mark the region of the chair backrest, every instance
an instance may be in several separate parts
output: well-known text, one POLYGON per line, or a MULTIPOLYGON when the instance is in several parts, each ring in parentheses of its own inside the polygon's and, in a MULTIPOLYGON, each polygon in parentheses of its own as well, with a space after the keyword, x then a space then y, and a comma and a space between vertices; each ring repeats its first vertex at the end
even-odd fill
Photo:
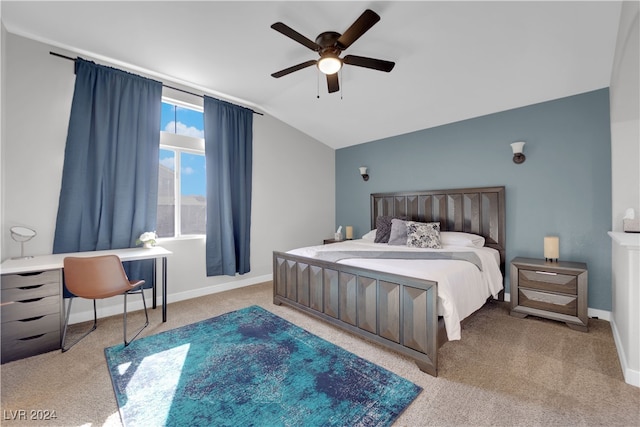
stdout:
POLYGON ((65 285, 70 292, 76 296, 91 299, 96 299, 105 298, 125 292, 129 289, 129 281, 122 265, 120 258, 116 255, 103 255, 105 256, 85 257, 66 257, 64 260, 64 273, 65 285))

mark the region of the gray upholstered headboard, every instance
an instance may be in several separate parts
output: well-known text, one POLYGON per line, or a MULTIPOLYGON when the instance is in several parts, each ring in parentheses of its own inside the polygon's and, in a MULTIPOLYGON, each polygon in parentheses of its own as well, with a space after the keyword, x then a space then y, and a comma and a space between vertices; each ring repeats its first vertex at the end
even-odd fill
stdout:
POLYGON ((485 237, 485 246, 492 247, 500 252, 501 262, 501 269, 504 276, 505 270, 506 236, 505 217, 505 186, 443 190, 434 190, 409 192, 377 193, 371 194, 371 229, 375 228, 377 216, 406 216, 411 220, 423 222, 440 222, 441 231, 459 231, 477 234, 485 237))

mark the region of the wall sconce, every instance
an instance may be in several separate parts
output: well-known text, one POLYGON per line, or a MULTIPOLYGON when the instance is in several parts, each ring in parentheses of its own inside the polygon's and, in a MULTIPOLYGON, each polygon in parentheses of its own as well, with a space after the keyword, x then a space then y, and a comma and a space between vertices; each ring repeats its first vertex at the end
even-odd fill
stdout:
POLYGON ((360 174, 365 182, 369 180, 369 176, 367 173, 367 167, 360 167, 359 170, 360 170, 360 174))
POLYGON ((517 164, 519 164, 523 163, 526 159, 525 155, 523 153, 523 148, 525 144, 525 142, 513 142, 515 143, 511 143, 511 145, 513 152, 514 156, 513 157, 513 162, 517 164))

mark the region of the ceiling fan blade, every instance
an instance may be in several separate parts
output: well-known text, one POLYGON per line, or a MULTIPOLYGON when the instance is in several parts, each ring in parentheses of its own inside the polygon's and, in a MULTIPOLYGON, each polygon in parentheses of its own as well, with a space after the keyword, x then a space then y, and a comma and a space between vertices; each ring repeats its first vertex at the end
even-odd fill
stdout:
POLYGON ((270 26, 273 29, 314 51, 320 51, 321 47, 313 41, 304 36, 291 28, 285 24, 281 22, 277 22, 270 26))
POLYGON ((273 78, 279 78, 286 75, 299 70, 303 69, 312 65, 314 65, 318 62, 315 60, 311 60, 304 62, 271 74, 273 78))
POLYGON ((372 10, 368 9, 363 12, 363 14, 337 39, 336 46, 343 50, 347 48, 352 44, 374 25, 380 20, 380 16, 372 10))
POLYGON ((371 58, 352 55, 346 55, 343 59, 343 63, 356 66, 363 67, 386 72, 390 72, 394 68, 395 64, 394 62, 383 60, 371 58))
POLYGON ((334 73, 334 74, 327 75, 328 92, 331 93, 339 91, 339 88, 338 73, 334 73))

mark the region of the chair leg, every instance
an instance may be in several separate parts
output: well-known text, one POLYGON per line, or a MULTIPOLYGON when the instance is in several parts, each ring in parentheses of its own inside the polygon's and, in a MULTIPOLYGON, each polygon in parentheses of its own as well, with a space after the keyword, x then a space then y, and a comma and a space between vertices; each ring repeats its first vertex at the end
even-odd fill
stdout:
POLYGON ((65 345, 67 331, 70 314, 72 302, 74 298, 69 298, 68 306, 66 312, 62 341, 61 346, 61 352, 66 352, 76 344, 92 332, 97 328, 97 318, 96 299, 93 300, 94 318, 94 322, 92 327, 89 331, 85 333, 79 338, 67 347, 65 345))
POLYGON ((124 344, 125 347, 135 340, 140 333, 149 325, 149 321, 146 303, 144 296, 143 288, 138 289, 140 290, 134 291, 130 291, 124 294, 124 311, 123 318, 124 344), (139 329, 131 339, 132 340, 127 341, 127 294, 134 294, 136 293, 140 293, 142 300, 144 308, 145 318, 145 322, 143 326, 139 329))

